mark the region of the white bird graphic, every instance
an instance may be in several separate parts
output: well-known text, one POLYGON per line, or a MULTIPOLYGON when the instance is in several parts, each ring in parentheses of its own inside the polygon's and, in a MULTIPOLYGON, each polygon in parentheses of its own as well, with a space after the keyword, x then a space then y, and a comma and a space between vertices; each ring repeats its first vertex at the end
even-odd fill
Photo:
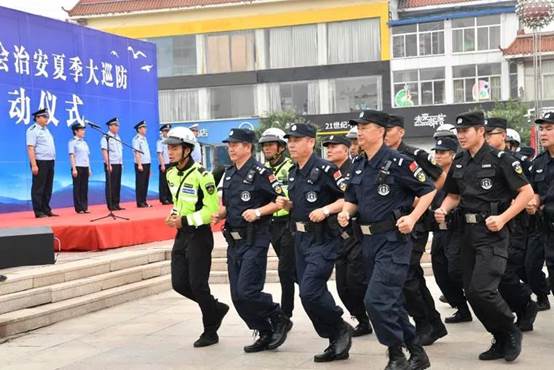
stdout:
POLYGON ((119 57, 118 53, 114 50, 112 50, 110 54, 115 56, 119 58, 119 57))
POLYGON ((149 72, 151 71, 149 70, 151 70, 153 66, 151 65, 145 65, 141 67, 141 69, 146 71, 149 72))
POLYGON ((133 46, 128 46, 128 48, 127 50, 131 52, 133 57, 133 59, 137 59, 141 56, 145 58, 146 58, 146 56, 143 52, 139 50, 135 51, 132 47, 133 46))

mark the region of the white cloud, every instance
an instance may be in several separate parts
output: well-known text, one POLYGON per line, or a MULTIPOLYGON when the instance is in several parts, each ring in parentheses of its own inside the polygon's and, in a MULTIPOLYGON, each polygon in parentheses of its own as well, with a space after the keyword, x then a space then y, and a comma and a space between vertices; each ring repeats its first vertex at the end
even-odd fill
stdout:
POLYGON ((60 20, 67 20, 68 17, 66 12, 62 8, 69 10, 76 4, 78 0, 0 0, 0 6, 30 13, 60 20))

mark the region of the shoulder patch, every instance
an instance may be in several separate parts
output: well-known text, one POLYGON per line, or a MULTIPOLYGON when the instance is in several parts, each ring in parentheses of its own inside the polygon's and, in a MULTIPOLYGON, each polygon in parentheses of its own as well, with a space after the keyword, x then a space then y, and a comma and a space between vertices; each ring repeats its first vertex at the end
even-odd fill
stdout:
POLYGON ((512 163, 512 166, 514 170, 517 174, 521 175, 523 174, 523 170, 520 161, 517 161, 517 160, 512 163))
POLYGON ((415 173, 415 172, 419 167, 416 161, 412 161, 409 165, 410 166, 408 166, 411 172, 414 173, 415 173))

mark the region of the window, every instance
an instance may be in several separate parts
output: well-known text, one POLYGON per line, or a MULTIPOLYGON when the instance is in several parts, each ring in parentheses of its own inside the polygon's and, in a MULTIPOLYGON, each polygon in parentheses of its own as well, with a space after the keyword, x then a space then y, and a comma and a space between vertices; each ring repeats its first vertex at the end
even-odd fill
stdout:
POLYGON ((393 38, 393 54, 394 58, 399 58, 416 56, 435 55, 444 54, 444 22, 434 22, 410 25, 400 26, 392 28, 393 38))
POLYGON ((318 57, 317 52, 317 25, 305 25, 303 26, 298 26, 274 28, 266 30, 266 37, 268 48, 268 54, 269 68, 276 68, 299 67, 303 66, 316 65, 318 57))
POLYGON ((214 119, 240 117, 252 117, 255 113, 256 102, 255 97, 255 85, 244 85, 242 86, 230 86, 209 88, 209 95, 210 118, 214 119))
POLYGON ((375 19, 366 19, 351 21, 327 23, 328 52, 328 64, 350 63, 380 60, 380 32, 379 25, 380 21, 378 17, 375 19))
POLYGON ((170 122, 194 120, 199 119, 199 113, 198 90, 194 89, 190 89, 186 90, 159 90, 159 114, 161 122, 170 122))
POLYGON ((381 76, 368 76, 364 77, 346 78, 330 80, 330 101, 331 113, 337 113, 357 111, 368 109, 382 109, 382 99, 381 76))
POLYGON ((499 62, 492 64, 486 64, 459 66, 453 67, 454 101, 456 103, 490 100, 499 100, 501 97, 501 66, 499 62))
POLYGON ((287 111, 293 111, 300 115, 309 114, 319 114, 319 85, 318 81, 305 81, 301 82, 269 84, 270 112, 287 111))
MULTIPOLYGON (((541 65, 542 79, 542 99, 554 100, 554 89, 551 87, 554 86, 554 60, 543 60, 541 65)), ((525 63, 525 100, 535 100, 535 83, 534 85, 535 77, 534 72, 533 63, 525 63)))
POLYGON ((206 73, 221 73, 253 70, 255 62, 255 54, 254 31, 244 31, 225 33, 208 34, 205 36, 206 50, 206 73))
POLYGON ((406 107, 418 105, 426 105, 443 104, 445 101, 445 74, 443 68, 426 69, 399 71, 393 73, 394 93, 394 107, 406 107))
POLYGON ((490 50, 497 49, 500 45, 500 15, 491 15, 482 17, 462 18, 452 20, 453 38, 453 52, 470 52, 479 50, 490 50))
POLYGON ((518 85, 518 72, 517 70, 518 68, 516 63, 510 63, 509 66, 509 72, 510 94, 510 98, 513 99, 518 98, 519 94, 518 85))
POLYGON ((191 75, 197 73, 196 48, 196 38, 193 34, 192 36, 185 36, 167 37, 147 39, 147 40, 156 44, 157 50, 157 59, 158 77, 164 77, 182 75, 191 75))

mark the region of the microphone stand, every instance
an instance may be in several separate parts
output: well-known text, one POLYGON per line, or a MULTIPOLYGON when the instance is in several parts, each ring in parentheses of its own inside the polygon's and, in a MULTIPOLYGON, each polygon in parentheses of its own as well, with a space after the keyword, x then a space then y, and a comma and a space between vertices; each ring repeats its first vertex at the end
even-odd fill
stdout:
POLYGON ((136 150, 131 146, 125 143, 119 139, 110 135, 108 131, 104 132, 99 125, 89 121, 85 121, 86 125, 92 128, 106 138, 107 146, 107 162, 106 166, 107 176, 108 203, 109 213, 105 216, 90 220, 90 222, 94 222, 102 220, 107 218, 126 220, 130 220, 130 218, 119 216, 113 213, 112 206, 112 194, 111 173, 110 169, 111 165, 110 158, 110 140, 114 140, 131 149, 142 154, 145 154, 138 150, 136 150))

